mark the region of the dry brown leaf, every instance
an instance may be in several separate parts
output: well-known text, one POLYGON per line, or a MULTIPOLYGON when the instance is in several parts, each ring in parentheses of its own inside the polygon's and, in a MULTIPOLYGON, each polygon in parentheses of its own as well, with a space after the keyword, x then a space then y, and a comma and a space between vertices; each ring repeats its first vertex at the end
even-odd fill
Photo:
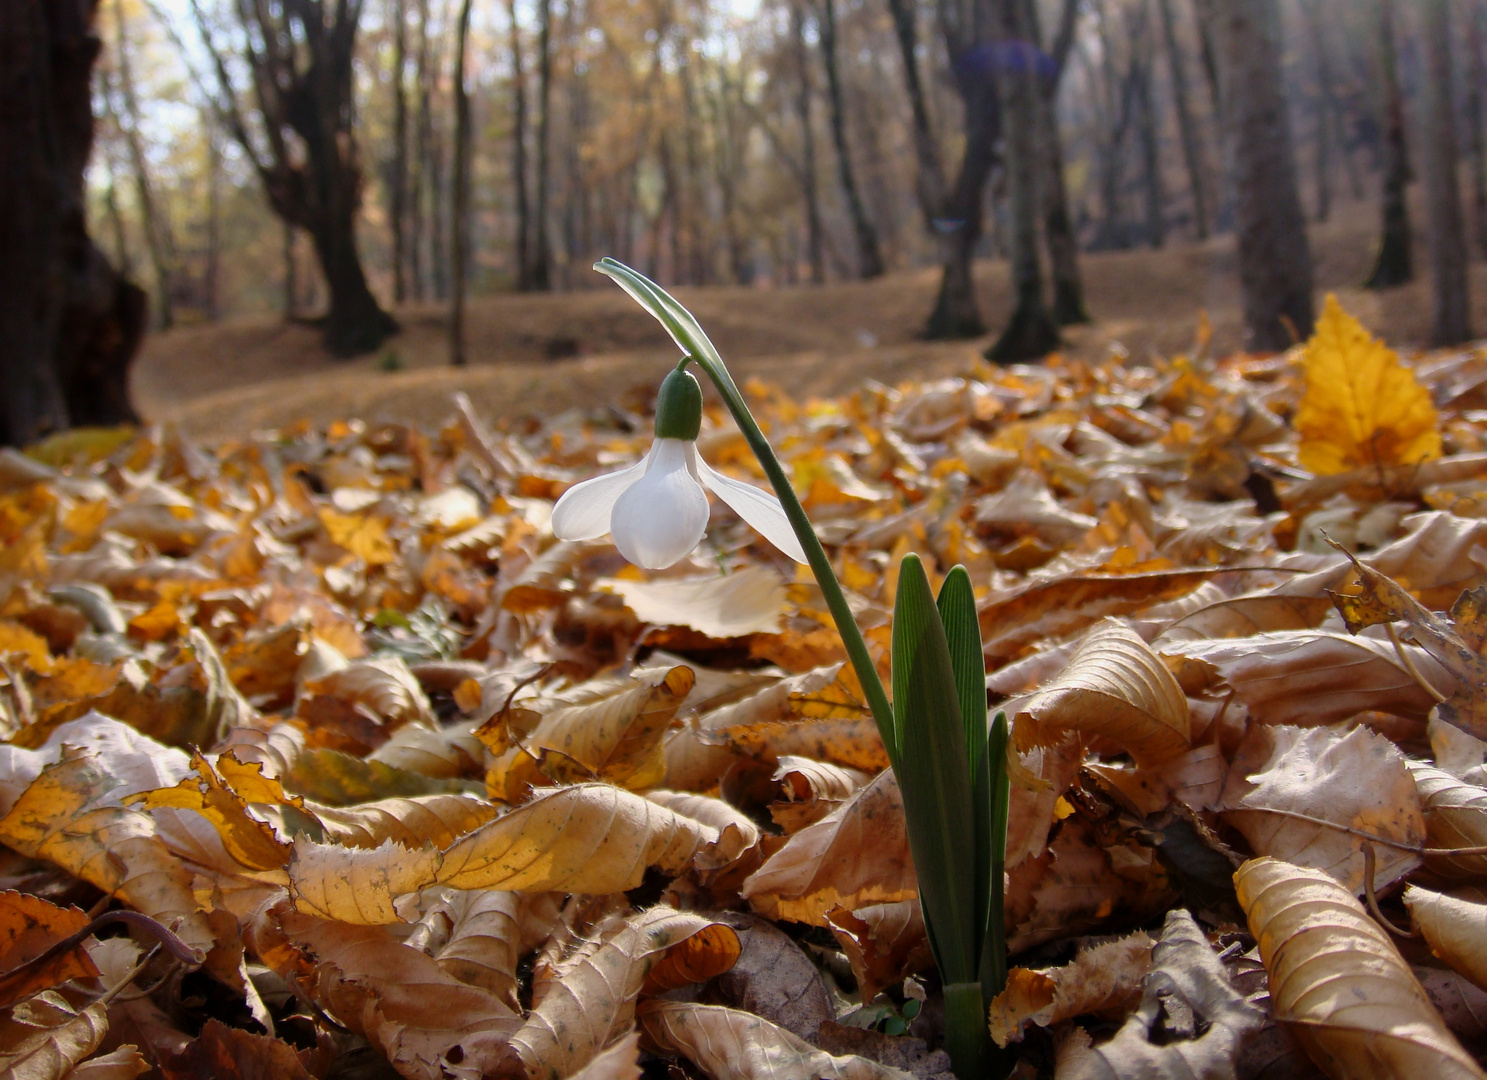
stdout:
POLYGON ((77 1064, 90 1055, 99 1045, 108 1029, 107 1006, 95 1003, 79 1010, 58 993, 49 989, 12 1009, 6 1040, 0 1046, 0 1072, 9 1080, 63 1080, 77 1064))
POLYGON ((758 633, 771 634, 779 631, 781 617, 785 610, 786 592, 780 576, 767 566, 750 566, 723 576, 645 581, 606 579, 595 582, 594 588, 617 593, 641 622, 661 626, 686 626, 710 638, 726 639, 758 633))
POLYGON ((723 1007, 657 1000, 645 1003, 638 1015, 648 1040, 661 1052, 687 1058, 711 1080, 909 1080, 909 1074, 861 1057, 835 1057, 815 1048, 797 1036, 753 1014, 723 1007))
POLYGON ((795 755, 785 755, 780 757, 772 779, 781 783, 784 799, 770 805, 769 810, 773 821, 787 833, 793 833, 831 813, 871 779, 863 772, 795 755))
MULTIPOLYGON (((1479 847, 1487 846, 1487 789, 1460 781, 1449 773, 1412 760, 1408 765, 1420 799, 1424 815, 1429 847, 1436 848, 1479 847)), ((1434 874, 1448 881, 1476 881, 1487 878, 1487 855, 1429 855, 1425 855, 1425 865, 1434 874)))
MULTIPOLYGON (((816 1037, 822 1023, 835 1018, 835 1008, 819 968, 794 940, 769 921, 749 913, 727 912, 715 916, 735 932, 741 949, 736 963, 726 972, 714 977, 705 988, 703 1000, 711 1004, 719 1004, 753 1013, 810 1041, 816 1037)), ((859 985, 865 1001, 871 999, 872 992, 859 985)))
POLYGON ((1429 1076, 1437 1080, 1480 1079, 1485 1075, 1448 1030, 1399 952, 1350 892, 1328 874, 1264 856, 1247 862, 1235 873, 1235 888, 1269 975, 1270 994, 1277 1020, 1284 1024, 1333 1080, 1372 1080, 1429 1076))
MULTIPOLYGON (((1228 640, 1172 642, 1168 651, 1210 664, 1257 722, 1274 725, 1320 726, 1346 720, 1371 709, 1424 722, 1435 701, 1400 662, 1390 642, 1322 631, 1279 631, 1228 640)), ((1411 645, 1404 646, 1412 661, 1426 678, 1447 686, 1447 673, 1424 649, 1411 645)))
POLYGON ((639 678, 609 678, 582 685, 565 695, 565 703, 545 711, 537 727, 499 758, 486 777, 491 792, 512 803, 523 799, 531 787, 546 784, 537 756, 542 750, 554 750, 581 767, 586 776, 552 778, 566 780, 599 779, 632 789, 655 787, 664 779, 666 768, 663 739, 683 701, 695 686, 695 675, 689 667, 677 666, 639 678))
POLYGON ((1122 1017, 1141 1000, 1141 983, 1151 969, 1154 941, 1142 931, 1127 937, 1081 949, 1073 961, 1063 967, 1037 970, 1015 967, 1009 971, 1007 988, 989 1003, 991 1037, 1002 1048, 1021 1037, 1028 1024, 1043 1027, 1084 1014, 1105 1014, 1122 1017))
MULTIPOLYGON (((1255 852, 1327 872, 1359 896, 1364 890, 1362 838, 1343 829, 1353 829, 1400 844, 1422 846, 1427 832, 1414 781, 1395 744, 1361 726, 1345 732, 1339 728, 1254 727, 1238 751, 1220 802, 1225 819, 1242 832, 1255 852)), ((1376 845, 1375 887, 1381 888, 1419 866, 1419 856, 1392 846, 1376 845)))
POLYGON ((819 926, 828 926, 827 914, 837 907, 853 910, 877 903, 892 903, 917 897, 917 884, 909 851, 900 790, 892 772, 887 770, 826 818, 796 833, 745 882, 740 892, 754 910, 770 918, 793 920, 819 926))
POLYGON ((1028 697, 1008 706, 1014 715, 1013 736, 1019 749, 1055 744, 1070 729, 1105 737, 1125 749, 1140 765, 1158 765, 1185 752, 1190 747, 1188 701, 1162 661, 1129 627, 1109 619, 1091 630, 1082 640, 1062 674, 1028 697))
POLYGON ((72 979, 95 976, 99 973, 81 944, 40 964, 28 964, 58 943, 83 929, 89 922, 87 915, 76 908, 61 908, 40 897, 13 891, 0 892, 0 973, 0 1008, 8 1007, 23 999, 72 979))
POLYGON ((290 1045, 278 1039, 233 1028, 214 1018, 208 1020, 198 1037, 179 1053, 167 1056, 161 1062, 161 1072, 166 1080, 313 1080, 299 1053, 290 1045))
POLYGON ((97 804, 98 798, 119 783, 110 763, 105 763, 90 751, 68 747, 56 764, 48 766, 0 821, 0 840, 20 853, 51 861, 174 930, 183 941, 205 953, 213 947, 215 937, 192 893, 190 874, 166 846, 149 815, 115 806, 97 804))
POLYGON ((837 907, 826 914, 828 923, 847 957, 864 1001, 871 1001, 879 991, 900 983, 905 977, 925 971, 934 966, 920 903, 916 898, 892 903, 867 905, 852 911, 837 907))
POLYGON ((640 1080, 641 1070, 638 1059, 639 1051, 639 1031, 633 1031, 596 1056, 587 1064, 571 1076, 570 1080, 640 1080))
MULTIPOLYGON (((244 868, 254 871, 280 869, 288 862, 291 845, 279 839, 272 826, 250 815, 247 802, 201 752, 197 750, 190 761, 197 776, 184 778, 179 785, 127 797, 125 805, 137 805, 148 811, 166 807, 195 811, 211 822, 221 838, 228 854, 244 868)), ((247 784, 250 789, 267 784, 277 788, 277 782, 263 780, 258 765, 245 766, 228 752, 220 760, 223 770, 236 778, 248 773, 247 784)), ((281 789, 276 792, 276 803, 288 801, 281 789)))
POLYGON ((634 1020, 636 999, 648 976, 678 948, 687 949, 689 940, 715 926, 732 936, 732 953, 716 959, 728 961, 722 968, 708 964, 697 973, 717 974, 738 956, 738 942, 732 931, 698 915, 659 906, 630 917, 614 916, 601 925, 592 944, 564 964, 563 974, 512 1037, 494 1067, 500 1075, 524 1075, 529 1078, 570 1075, 629 1030, 634 1020))
POLYGON ((1160 938, 1150 952, 1151 972, 1144 977, 1140 1005, 1112 1039, 1094 1048, 1083 1047, 1072 1053, 1060 1052, 1056 1076, 1061 1080, 1140 1080, 1159 1077, 1174 1080, 1221 1080, 1234 1077, 1234 1064, 1246 1035, 1261 1025, 1265 1015, 1236 992, 1207 939, 1186 909, 1168 912, 1160 938), (1150 1035, 1165 1009, 1171 1016, 1173 998, 1181 1002, 1205 1025, 1198 1036, 1156 1043, 1150 1035))
POLYGON ((67 1075, 66 1080, 130 1080, 151 1070, 151 1065, 134 1045, 126 1044, 107 1054, 96 1056, 78 1065, 67 1075))
POLYGON ((478 827, 439 850, 429 845, 411 850, 391 840, 373 849, 353 849, 296 839, 288 872, 298 910, 359 925, 398 921, 396 898, 440 882, 461 889, 495 889, 532 892, 560 891, 605 894, 637 888, 649 866, 674 875, 688 868, 696 856, 719 842, 718 830, 619 788, 597 783, 547 791, 528 803, 478 827))
POLYGON ((1433 953, 1478 986, 1487 989, 1487 923, 1487 892, 1479 888, 1465 888, 1442 894, 1410 884, 1402 896, 1414 926, 1425 939, 1433 953))
POLYGON ((436 947, 424 946, 442 970, 464 983, 482 988, 501 997, 514 1012, 519 1008, 517 966, 527 942, 522 931, 522 910, 525 899, 522 894, 497 890, 461 890, 442 887, 432 891, 438 894, 438 902, 424 913, 421 925, 436 919, 443 923, 444 935, 436 947))

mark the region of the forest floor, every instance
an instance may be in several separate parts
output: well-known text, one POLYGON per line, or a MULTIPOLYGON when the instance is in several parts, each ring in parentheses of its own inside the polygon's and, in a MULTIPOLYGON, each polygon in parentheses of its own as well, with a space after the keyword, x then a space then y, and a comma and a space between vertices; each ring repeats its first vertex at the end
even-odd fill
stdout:
MULTIPOLYGON (((450 394, 464 389, 481 412, 499 422, 556 413, 576 405, 650 391, 674 349, 653 321, 623 294, 595 275, 595 289, 548 295, 503 294, 472 297, 468 317, 470 367, 448 367, 445 304, 408 304, 395 311, 404 329, 376 355, 340 362, 324 352, 316 328, 262 315, 151 336, 135 368, 134 400, 148 421, 176 421, 188 434, 229 437, 306 418, 318 424, 345 417, 435 424, 448 414, 450 394)), ((924 342, 918 336, 933 302, 940 273, 932 267, 870 282, 772 288, 720 287, 676 289, 679 299, 695 312, 739 378, 760 377, 799 398, 845 393, 869 378, 891 383, 910 377, 925 379, 963 371, 990 341, 924 342)), ((1201 311, 1207 313, 1213 332, 1210 351, 1223 355, 1241 346, 1241 312, 1232 235, 1197 244, 1180 240, 1163 249, 1088 254, 1081 260, 1093 325, 1068 329, 1066 353, 1094 359, 1123 348, 1137 362, 1193 349, 1201 311)), ((1378 225, 1372 203, 1343 203, 1330 221, 1310 230, 1319 299, 1330 290, 1372 331, 1400 349, 1424 344, 1431 316, 1426 279, 1379 294, 1363 289, 1378 225)), ((999 328, 1011 308, 1006 262, 986 261, 976 268, 982 314, 991 328, 999 328)), ((1487 327, 1487 263, 1473 266, 1474 326, 1487 327)), ((1415 262, 1423 270, 1427 261, 1421 248, 1415 262)))

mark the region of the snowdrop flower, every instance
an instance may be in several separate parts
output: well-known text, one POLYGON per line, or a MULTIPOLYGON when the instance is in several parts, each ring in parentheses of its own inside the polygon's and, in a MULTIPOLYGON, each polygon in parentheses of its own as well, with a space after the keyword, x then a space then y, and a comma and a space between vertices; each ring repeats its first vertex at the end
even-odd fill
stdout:
POLYGON ((704 537, 709 515, 708 489, 779 549, 800 563, 808 561, 778 499, 772 494, 714 471, 697 455, 696 442, 701 423, 702 393, 696 378, 683 368, 676 368, 665 378, 658 396, 654 443, 646 455, 633 466, 579 483, 565 492, 554 507, 551 526, 557 538, 574 541, 594 539, 608 532, 627 561, 649 569, 665 569, 690 553, 704 537))

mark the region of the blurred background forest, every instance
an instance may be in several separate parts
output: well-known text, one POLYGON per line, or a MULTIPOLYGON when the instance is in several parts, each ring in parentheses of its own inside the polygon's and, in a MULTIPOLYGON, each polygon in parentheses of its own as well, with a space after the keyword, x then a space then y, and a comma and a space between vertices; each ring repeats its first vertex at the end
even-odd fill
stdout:
POLYGON ((1398 344, 1450 344, 1470 337, 1473 266, 1487 259, 1485 0, 215 0, 68 0, 86 9, 102 48, 89 75, 94 136, 82 195, 90 237, 111 264, 148 293, 148 333, 134 395, 156 419, 185 399, 361 358, 359 373, 507 360, 535 365, 653 346, 653 333, 589 267, 609 254, 676 288, 745 356, 872 353, 881 363, 846 364, 853 375, 932 370, 949 355, 914 343, 975 339, 993 360, 1028 360, 1056 348, 1145 355, 1206 344, 1276 350, 1307 333, 1320 289, 1354 290, 1351 307, 1398 344))

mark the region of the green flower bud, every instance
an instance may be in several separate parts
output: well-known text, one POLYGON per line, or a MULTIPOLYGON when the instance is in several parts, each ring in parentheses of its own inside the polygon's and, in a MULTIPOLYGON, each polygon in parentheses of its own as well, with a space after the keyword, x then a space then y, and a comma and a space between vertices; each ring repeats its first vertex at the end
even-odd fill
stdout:
POLYGON ((655 437, 695 441, 699 434, 702 414, 702 392, 697 379, 684 368, 672 369, 663 382, 656 402, 655 437))

